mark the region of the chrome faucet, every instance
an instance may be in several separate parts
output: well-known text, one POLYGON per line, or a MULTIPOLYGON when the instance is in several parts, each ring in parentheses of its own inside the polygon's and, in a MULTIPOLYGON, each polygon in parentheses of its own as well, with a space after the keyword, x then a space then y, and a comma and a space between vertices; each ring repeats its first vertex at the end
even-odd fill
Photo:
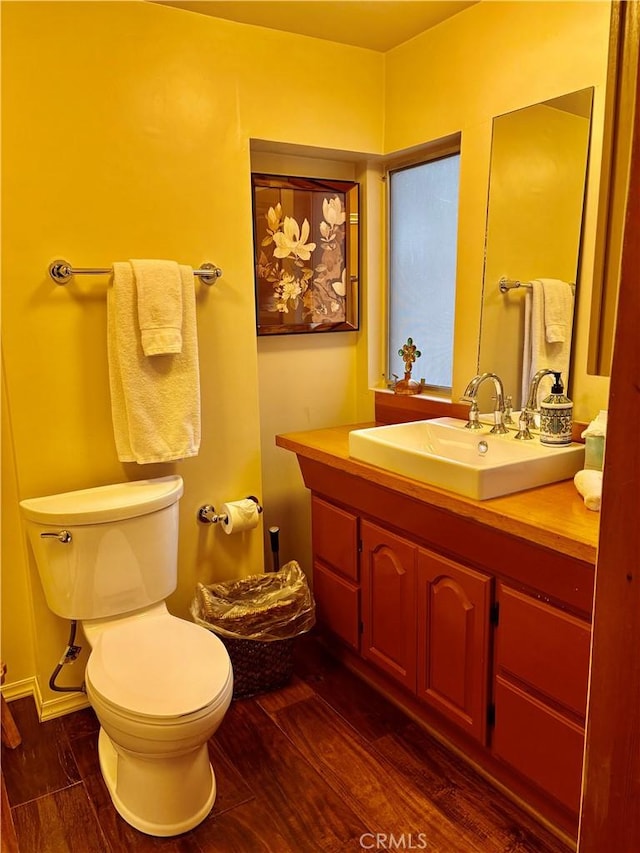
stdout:
POLYGON ((504 400, 504 390, 502 381, 497 374, 490 372, 476 375, 469 383, 466 388, 461 400, 472 403, 469 413, 469 419, 466 425, 467 429, 477 429, 482 428, 478 418, 478 409, 476 397, 479 389, 483 382, 489 379, 493 381, 496 390, 494 414, 494 426, 491 428, 490 433, 497 434, 507 434, 508 430, 504 424, 505 405, 504 400))
POLYGON ((555 373, 549 369, 541 369, 532 377, 527 400, 520 414, 518 431, 514 437, 519 440, 529 440, 533 438, 528 428, 534 425, 534 418, 535 414, 538 410, 537 396, 540 382, 544 376, 555 373))

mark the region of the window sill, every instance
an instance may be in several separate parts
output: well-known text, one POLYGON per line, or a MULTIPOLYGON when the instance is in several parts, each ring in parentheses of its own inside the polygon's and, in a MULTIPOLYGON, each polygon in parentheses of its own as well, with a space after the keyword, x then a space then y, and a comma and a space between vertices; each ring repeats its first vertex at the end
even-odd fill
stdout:
POLYGON ((377 424, 386 424, 397 423, 441 417, 454 417, 466 420, 468 412, 468 404, 453 402, 448 396, 437 396, 432 392, 407 396, 394 394, 392 390, 382 389, 373 389, 375 396, 375 419, 377 424))
MULTIPOLYGON (((427 390, 423 391, 419 394, 415 395, 407 395, 412 396, 419 401, 438 401, 446 403, 451 403, 452 401, 450 391, 446 390, 438 391, 437 389, 427 387, 427 390)), ((406 395, 397 395, 391 389, 385 388, 374 387, 369 389, 375 393, 395 397, 406 395)))

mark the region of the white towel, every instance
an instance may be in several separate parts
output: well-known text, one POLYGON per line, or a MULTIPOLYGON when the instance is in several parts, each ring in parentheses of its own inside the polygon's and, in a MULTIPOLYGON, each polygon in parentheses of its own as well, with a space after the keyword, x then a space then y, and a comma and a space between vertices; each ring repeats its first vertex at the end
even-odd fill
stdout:
POLYGON ((578 491, 584 498, 584 502, 587 509, 594 511, 599 511, 601 507, 601 500, 603 472, 601 471, 589 469, 584 469, 577 472, 574 477, 574 483, 578 491))
POLYGON ((179 266, 182 290, 183 319, 182 326, 182 353, 145 358, 139 333, 137 297, 133 269, 130 263, 116 262, 114 266, 113 284, 108 293, 108 353, 113 425, 119 461, 145 463, 171 461, 197 455, 200 442, 200 392, 194 282, 192 267, 179 266))
POLYGON ((539 279, 543 289, 545 336, 548 343, 558 342, 563 343, 571 333, 571 327, 573 315, 573 306, 574 300, 572 286, 566 282, 554 279, 539 279))
MULTIPOLYGON (((568 388, 574 298, 571 286, 565 283, 566 291, 570 296, 570 303, 565 313, 564 340, 548 341, 545 322, 545 288, 541 280, 533 280, 525 298, 525 317, 523 361, 522 394, 523 406, 527 399, 531 380, 537 371, 544 368, 561 373, 564 387, 568 388)), ((536 409, 539 405, 539 401, 549 395, 553 379, 549 376, 545 376, 539 385, 536 409)), ((551 310, 551 316, 555 318, 559 315, 554 313, 555 305, 551 310)))
POLYGON ((182 286, 179 268, 175 261, 155 260, 131 260, 136 282, 138 315, 142 347, 146 356, 174 353, 180 353, 182 349, 182 286))

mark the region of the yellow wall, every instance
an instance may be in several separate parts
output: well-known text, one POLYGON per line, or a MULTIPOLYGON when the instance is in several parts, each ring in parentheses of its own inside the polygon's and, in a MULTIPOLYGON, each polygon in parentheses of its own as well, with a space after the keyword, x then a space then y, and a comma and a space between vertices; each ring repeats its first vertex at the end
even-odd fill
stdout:
MULTIPOLYGON (((269 523, 294 524, 273 516, 287 500, 278 489, 272 431, 325 425, 329 420, 367 417, 372 407, 368 384, 379 378, 384 294, 381 284, 383 192, 375 157, 462 130, 458 327, 455 359, 458 388, 475 372, 492 116, 590 84, 596 86, 594 124, 601 129, 608 3, 480 3, 387 55, 206 17, 153 4, 125 2, 15 2, 2 4, 3 70, 3 328, 9 423, 13 438, 14 485, 8 489, 8 523, 17 518, 14 499, 178 471, 186 482, 181 508, 179 585, 168 606, 185 616, 195 583, 260 570, 263 564, 262 530, 236 538, 196 524, 196 508, 250 494, 269 495, 269 523), (342 151, 361 177, 365 197, 362 331, 338 336, 257 342, 255 336, 250 183, 250 139, 267 140, 276 153, 281 143, 342 151), (213 260, 225 275, 212 289, 196 284, 202 387, 203 440, 199 456, 174 465, 141 467, 117 462, 111 430, 106 351, 106 278, 78 278, 69 287, 56 287, 45 273, 50 260, 62 256, 77 266, 107 265, 131 257, 170 257, 191 265, 213 260), (281 380, 303 383, 302 408, 281 380)), ((13 574, 2 609, 18 608, 3 639, 3 658, 22 679, 33 669, 46 706, 55 704, 45 685, 67 639, 67 624, 49 613, 20 535, 5 542, 4 571, 13 574), (33 652, 25 651, 12 625, 32 623, 33 652)), ((584 270, 592 260, 595 199, 590 199, 584 270)), ((585 380, 581 394, 596 410, 602 406, 585 380)), ((64 677, 78 682, 82 671, 64 677)), ((600 153, 596 137, 594 165, 600 153)))
POLYGON ((454 397, 458 397, 476 370, 484 260, 484 241, 492 123, 493 117, 586 87, 595 86, 589 179, 590 188, 586 207, 572 385, 577 420, 588 420, 608 402, 608 379, 586 375, 591 284, 597 204, 597 191, 601 153, 610 6, 609 1, 541 2, 481 2, 386 54, 385 150, 390 151, 411 147, 461 130, 462 143, 454 369, 454 397))
MULTIPOLYGON (((340 334, 267 336, 258 339, 258 370, 264 507, 264 523, 267 528, 273 525, 280 527, 280 549, 281 563, 294 558, 311 575, 310 504, 295 455, 276 446, 272 437, 279 433, 356 422, 358 418, 356 385, 357 332, 345 332, 340 334)), ((358 180, 358 163, 353 161, 294 156, 290 154, 260 151, 251 153, 251 171, 264 173, 353 180, 358 180)), ((269 552, 266 556, 267 567, 273 560, 269 552)), ((368 415, 373 420, 373 410, 368 415)))
POLYGON ((17 693, 31 692, 33 676, 36 670, 33 640, 34 633, 32 616, 30 575, 26 568, 26 545, 22 532, 19 513, 15 465, 4 370, 2 374, 2 482, 1 506, 2 512, 1 560, 2 564, 2 594, 1 647, 3 651, 3 659, 8 664, 7 682, 18 686, 17 693), (10 661, 6 661, 4 654, 5 649, 11 649, 10 661))
MULTIPOLYGON (((20 498, 178 471, 186 481, 181 505, 179 584, 168 605, 172 611, 185 616, 197 580, 209 581, 263 569, 262 530, 236 537, 196 524, 196 508, 262 492, 257 346, 255 337, 249 143, 250 137, 376 153, 381 150, 383 57, 378 53, 228 22, 146 3, 2 3, 3 68, 3 328, 7 386, 15 448, 16 489, 20 498), (117 462, 111 428, 106 349, 106 277, 78 277, 69 287, 56 287, 47 275, 48 262, 62 256, 77 266, 100 266, 131 257, 167 257, 195 265, 208 260, 222 267, 225 275, 213 289, 196 284, 202 390, 203 437, 199 456, 173 465, 139 466, 117 462)), ((48 612, 35 581, 36 672, 45 703, 53 699, 45 684, 66 643, 68 625, 48 612)), ((27 576, 22 541, 18 536, 5 558, 4 570, 27 576)), ((12 633, 4 639, 3 654, 11 670, 18 670, 19 638, 12 633)), ((323 376, 324 339, 318 347, 317 374, 323 376)), ((306 365, 305 381, 312 385, 317 377, 306 365)), ((270 388, 259 388, 268 402, 270 388)), ((82 676, 69 672, 68 683, 82 676)))

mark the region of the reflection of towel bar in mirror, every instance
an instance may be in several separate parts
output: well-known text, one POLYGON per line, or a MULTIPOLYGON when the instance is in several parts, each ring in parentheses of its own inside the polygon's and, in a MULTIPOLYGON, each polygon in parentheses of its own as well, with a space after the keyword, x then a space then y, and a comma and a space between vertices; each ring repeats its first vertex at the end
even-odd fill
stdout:
MULTIPOLYGON (((76 275, 91 275, 110 274, 113 270, 111 267, 107 268, 73 268, 70 263, 65 260, 55 260, 49 266, 49 274, 56 284, 63 285, 70 281, 71 278, 76 275)), ((210 263, 203 263, 199 269, 193 269, 193 275, 199 277, 202 282, 208 285, 212 285, 223 274, 221 269, 215 265, 210 263)))
MULTIPOLYGON (((518 280, 511 280, 505 277, 501 277, 498 283, 499 287, 501 293, 505 293, 510 290, 522 287, 531 288, 531 282, 522 282, 518 280)), ((570 282, 571 287, 575 290, 575 283, 570 282)))

